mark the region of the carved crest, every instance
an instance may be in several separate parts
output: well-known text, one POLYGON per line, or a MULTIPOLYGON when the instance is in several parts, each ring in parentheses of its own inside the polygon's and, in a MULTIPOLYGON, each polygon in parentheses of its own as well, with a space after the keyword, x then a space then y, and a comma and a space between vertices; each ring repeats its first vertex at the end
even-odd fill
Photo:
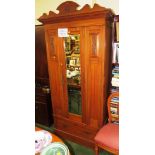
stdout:
POLYGON ((66 1, 68 2, 65 2, 59 5, 57 9, 58 11, 59 9, 59 14, 65 14, 73 12, 77 10, 77 6, 78 7, 80 6, 76 3, 71 1, 66 1))
POLYGON ((44 13, 38 20, 44 24, 49 23, 55 23, 74 20, 86 19, 99 17, 110 16, 112 17, 114 14, 112 10, 104 7, 99 6, 98 4, 94 4, 94 6, 92 9, 87 3, 81 10, 77 10, 77 9, 79 6, 80 5, 76 3, 71 1, 66 1, 58 6, 57 9, 59 12, 57 15, 55 12, 49 11, 49 14, 44 13))

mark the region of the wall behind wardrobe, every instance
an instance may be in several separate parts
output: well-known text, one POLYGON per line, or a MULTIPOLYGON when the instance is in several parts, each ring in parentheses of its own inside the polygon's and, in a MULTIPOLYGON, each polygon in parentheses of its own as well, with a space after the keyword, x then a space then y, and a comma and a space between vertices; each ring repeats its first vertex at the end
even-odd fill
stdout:
MULTIPOLYGON (((41 23, 38 21, 37 20, 43 13, 47 13, 48 15, 49 11, 53 11, 57 13, 59 12, 56 9, 60 4, 66 1, 71 1, 69 0, 35 0, 35 23, 36 25, 40 25, 41 23)), ((89 4, 92 8, 95 2, 96 3, 100 5, 105 7, 110 8, 116 13, 114 14, 119 14, 119 0, 70 0, 73 1, 79 4, 81 6, 77 9, 81 9, 85 4, 89 4)))

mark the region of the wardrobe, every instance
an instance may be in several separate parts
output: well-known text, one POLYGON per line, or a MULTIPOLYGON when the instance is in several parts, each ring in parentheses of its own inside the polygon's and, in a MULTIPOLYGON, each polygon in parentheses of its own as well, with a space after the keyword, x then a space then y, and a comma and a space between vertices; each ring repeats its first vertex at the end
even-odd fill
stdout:
POLYGON ((51 11, 48 14, 44 13, 38 20, 44 25, 45 33, 46 47, 48 66, 50 85, 52 97, 52 102, 54 121, 55 132, 62 137, 87 146, 94 147, 94 137, 96 133, 107 121, 107 108, 106 103, 110 86, 110 82, 112 55, 112 23, 114 14, 111 9, 108 9, 97 4, 96 3, 92 9, 87 3, 82 9, 78 9, 79 5, 76 3, 71 1, 67 1, 58 6, 59 13, 55 13, 51 11))
POLYGON ((45 37, 44 27, 41 25, 36 25, 35 28, 35 123, 47 126, 51 126, 53 122, 52 109, 51 100, 51 96, 49 84, 49 80, 48 69, 46 52, 45 37))

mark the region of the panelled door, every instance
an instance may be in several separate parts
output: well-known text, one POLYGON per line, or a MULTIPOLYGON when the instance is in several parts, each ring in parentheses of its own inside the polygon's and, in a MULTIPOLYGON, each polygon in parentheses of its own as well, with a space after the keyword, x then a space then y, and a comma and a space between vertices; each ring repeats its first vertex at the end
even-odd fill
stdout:
POLYGON ((59 37, 58 30, 62 28, 61 27, 54 29, 47 29, 46 32, 47 46, 48 66, 49 71, 50 75, 50 83, 52 83, 51 87, 52 89, 52 98, 54 110, 54 114, 56 115, 60 115, 74 121, 83 122, 85 122, 86 118, 86 109, 85 82, 85 56, 86 52, 84 50, 84 28, 80 27, 67 27, 68 35, 64 37, 59 37))
POLYGON ((47 29, 45 30, 46 34, 46 42, 47 52, 48 66, 51 91, 52 99, 52 103, 54 116, 56 115, 60 115, 65 116, 66 114, 65 108, 65 104, 63 88, 63 81, 62 70, 61 53, 62 49, 61 51, 62 46, 61 44, 61 40, 58 36, 58 30, 56 29, 47 29))

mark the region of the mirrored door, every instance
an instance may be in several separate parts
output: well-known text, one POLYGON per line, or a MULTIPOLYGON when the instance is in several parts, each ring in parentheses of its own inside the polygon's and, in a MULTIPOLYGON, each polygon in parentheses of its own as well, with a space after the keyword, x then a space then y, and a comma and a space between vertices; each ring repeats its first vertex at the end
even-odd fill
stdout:
POLYGON ((68 107, 69 113, 78 114, 76 115, 81 115, 82 111, 81 98, 81 74, 80 57, 80 34, 69 34, 67 38, 66 36, 64 39, 65 52, 66 58, 66 71, 67 85, 68 103, 68 107))

